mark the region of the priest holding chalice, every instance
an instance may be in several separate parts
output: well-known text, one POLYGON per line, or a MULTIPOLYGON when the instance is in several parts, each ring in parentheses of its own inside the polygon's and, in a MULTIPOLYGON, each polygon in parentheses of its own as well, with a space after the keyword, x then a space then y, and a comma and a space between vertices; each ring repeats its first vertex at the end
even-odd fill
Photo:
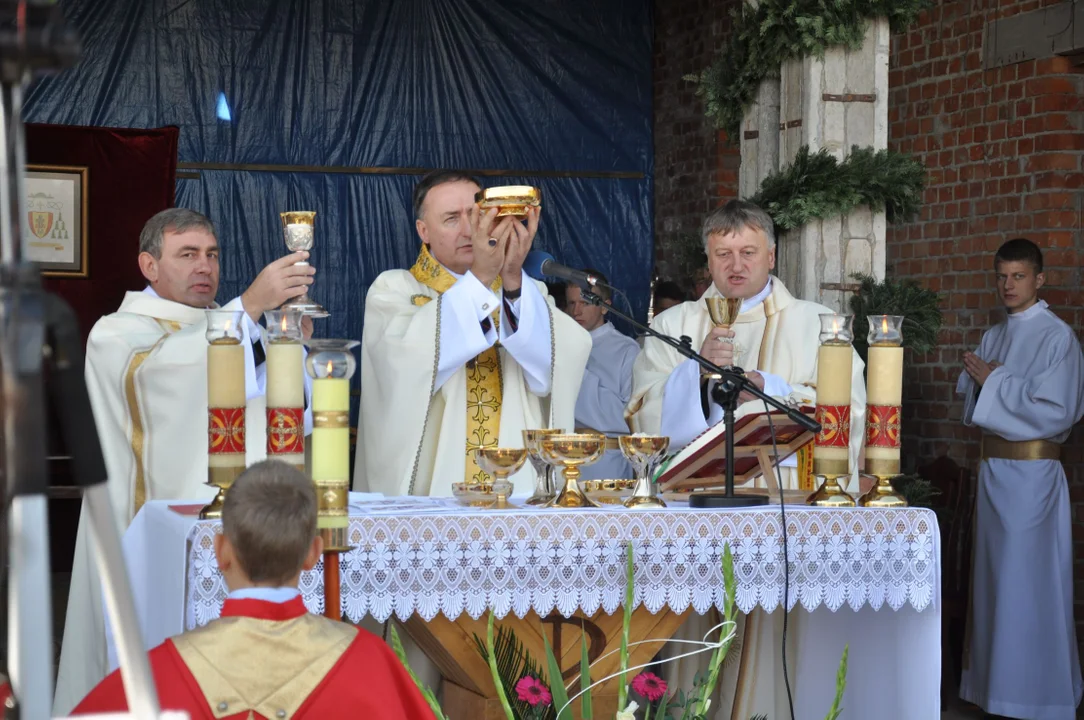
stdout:
MULTIPOLYGON (((523 447, 522 430, 541 428, 574 429, 574 408, 591 344, 589 335, 567 315, 557 311, 543 284, 526 277, 521 268, 539 227, 542 195, 536 187, 513 186, 483 190, 479 181, 462 171, 439 170, 424 176, 413 191, 413 209, 420 245, 417 260, 409 270, 387 270, 377 277, 367 293, 361 353, 361 402, 353 489, 396 495, 452 496, 452 483, 485 483, 493 480, 477 463, 475 450, 486 447, 523 447)), ((533 465, 527 464, 511 477, 515 493, 529 493, 535 484, 533 465)))

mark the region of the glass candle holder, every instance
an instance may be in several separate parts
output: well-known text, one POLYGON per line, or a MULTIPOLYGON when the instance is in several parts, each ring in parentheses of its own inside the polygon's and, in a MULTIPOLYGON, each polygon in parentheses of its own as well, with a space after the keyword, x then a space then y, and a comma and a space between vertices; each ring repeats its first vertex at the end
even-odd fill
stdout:
POLYGON ((205 336, 208 342, 212 344, 240 344, 243 339, 243 330, 242 326, 244 310, 235 311, 216 309, 206 311, 207 325, 205 336))
POLYGON ((287 342, 300 343, 303 338, 301 323, 304 314, 298 310, 290 307, 284 307, 279 309, 266 311, 264 315, 267 326, 267 334, 269 342, 273 343, 280 342, 287 342))
POLYGON ((854 340, 853 325, 853 315, 831 314, 821 314, 819 318, 821 326, 819 341, 822 345, 826 344, 837 345, 850 345, 854 340))
POLYGON ((884 315, 867 316, 869 329, 867 340, 869 346, 901 346, 903 338, 902 327, 904 320, 904 316, 884 315))

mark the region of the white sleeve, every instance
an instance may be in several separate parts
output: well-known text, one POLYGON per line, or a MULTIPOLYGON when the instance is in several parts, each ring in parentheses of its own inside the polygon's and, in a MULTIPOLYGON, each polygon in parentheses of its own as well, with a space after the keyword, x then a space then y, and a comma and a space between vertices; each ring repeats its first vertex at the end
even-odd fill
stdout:
POLYGON ((764 393, 772 397, 779 398, 788 396, 793 392, 793 388, 782 377, 765 371, 757 370, 764 380, 764 393))
POLYGON ((487 331, 482 330, 481 324, 500 304, 500 300, 469 271, 440 297, 440 327, 439 354, 434 391, 442 387, 445 382, 466 363, 493 345, 497 339, 497 333, 492 327, 487 331))
POLYGON ((532 280, 525 278, 520 299, 510 302, 517 315, 518 326, 514 333, 508 333, 509 325, 502 302, 500 332, 502 345, 516 361, 522 369, 530 391, 536 395, 543 396, 549 393, 552 362, 550 320, 546 300, 532 280))
POLYGON ((722 408, 715 403, 709 403, 709 417, 705 420, 700 397, 700 366, 693 359, 687 359, 675 368, 665 383, 663 399, 660 434, 671 437, 671 449, 680 449, 686 445, 709 428, 722 420, 723 414, 722 408))

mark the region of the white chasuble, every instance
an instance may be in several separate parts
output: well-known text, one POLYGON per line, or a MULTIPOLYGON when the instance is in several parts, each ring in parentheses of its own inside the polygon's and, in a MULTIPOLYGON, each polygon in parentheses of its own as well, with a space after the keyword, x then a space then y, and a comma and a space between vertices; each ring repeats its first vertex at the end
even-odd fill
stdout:
MULTIPOLYGON (((794 298, 779 279, 772 276, 762 292, 744 302, 734 326, 735 364, 746 371, 759 370, 765 377, 765 393, 778 399, 814 405, 821 314, 832 313, 828 307, 794 298)), ((647 338, 634 366, 633 393, 628 410, 633 431, 671 436, 671 452, 685 446, 702 432, 723 420, 723 410, 712 402, 709 418, 705 418, 700 396, 700 367, 660 341, 647 338)), ((758 609, 747 616, 738 615, 738 638, 719 678, 709 717, 715 720, 730 720, 733 711, 745 719, 760 712, 776 717, 786 704, 779 702, 778 641, 781 616, 771 616, 758 609)), ((697 350, 713 327, 704 298, 721 295, 712 284, 699 300, 682 303, 655 316, 653 328, 676 339, 686 334, 697 350)), ((864 439, 865 403, 864 365, 856 352, 852 358, 852 388, 850 460, 853 471, 849 485, 841 477, 841 483, 854 495, 858 488, 859 461, 864 439)), ((695 675, 707 671, 710 654, 703 654, 667 663, 661 668, 674 687, 692 689, 695 675)), ((782 488, 813 490, 810 444, 796 461, 784 462, 778 471, 782 488), (806 469, 799 478, 798 466, 806 469)), ((722 617, 714 609, 706 615, 691 615, 673 636, 677 641, 699 641, 722 617)), ((738 405, 736 417, 765 412, 764 402, 755 400, 738 405)), ((691 645, 669 642, 661 652, 667 659, 691 650, 691 645)), ((791 640, 799 636, 800 613, 791 613, 791 640)))
MULTIPOLYGON (((1065 472, 1058 459, 1007 459, 992 457, 980 461, 976 503, 972 596, 960 696, 995 715, 1046 720, 1074 719, 1083 693, 1075 630, 1072 514, 1065 472)), ((1060 446, 1084 413, 1084 355, 1073 330, 1041 302, 1024 311, 1013 315, 984 334, 977 353, 984 361, 1001 363, 979 388, 967 372, 961 374, 957 390, 966 397, 964 423, 982 428, 984 434, 1015 442, 1045 440, 1060 446)))
MULTIPOLYGON (((510 302, 484 286, 470 273, 456 278, 436 262, 424 246, 413 269, 387 271, 378 276, 367 293, 361 356, 361 401, 353 489, 395 495, 451 496, 451 485, 468 477, 468 449, 479 446, 523 447, 522 430, 552 427, 572 431, 577 394, 590 349, 589 335, 568 316, 556 310, 542 283, 525 278, 521 294, 508 317, 510 302)), ((516 493, 530 493, 536 478, 528 462, 512 478, 516 493)))
MULTIPOLYGON (((763 293, 745 302, 734 325, 735 364, 746 371, 758 370, 765 375, 765 393, 776 398, 814 406, 820 325, 819 315, 833 312, 825 306, 794 298, 778 278, 772 277, 763 293)), ((681 448, 724 418, 722 409, 712 402, 709 417, 705 418, 700 397, 700 367, 657 339, 648 338, 634 366, 632 398, 629 405, 630 422, 634 431, 671 436, 671 452, 681 448)), ((654 317, 653 328, 676 339, 686 334, 697 350, 713 327, 704 298, 721 295, 713 284, 699 300, 682 303, 654 317)), ((853 493, 858 487, 859 458, 864 440, 865 404, 864 363, 853 353, 850 461, 853 473, 849 488, 853 493)), ((800 479, 793 467, 781 467, 779 475, 783 488, 813 490, 811 476, 800 479)), ((765 412, 764 402, 755 400, 738 405, 736 417, 765 412)), ((811 467, 800 460, 797 464, 811 467)))
MULTIPOLYGON (((207 485, 207 422, 206 311, 166 300, 146 292, 127 292, 118 311, 97 321, 88 339, 84 372, 108 474, 108 486, 119 533, 123 533, 145 501, 165 499, 206 502, 217 492, 207 485)), ((85 512, 80 514, 53 713, 64 716, 108 673, 107 652, 101 589, 85 512)), ((246 432, 246 461, 250 464, 266 457, 264 396, 260 387, 247 387, 246 432)), ((247 386, 255 380, 248 321, 244 324, 247 386)), ((240 299, 235 299, 223 309, 242 310, 240 299)), ((178 579, 177 593, 183 592, 183 579, 178 579)))

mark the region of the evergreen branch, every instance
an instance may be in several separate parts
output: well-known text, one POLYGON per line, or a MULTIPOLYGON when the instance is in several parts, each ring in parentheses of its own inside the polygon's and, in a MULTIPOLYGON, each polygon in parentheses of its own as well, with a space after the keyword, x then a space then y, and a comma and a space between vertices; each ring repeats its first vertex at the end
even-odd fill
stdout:
MULTIPOLYGON (((501 684, 512 708, 516 720, 537 716, 539 720, 551 720, 557 716, 551 707, 547 707, 542 715, 538 716, 539 709, 533 709, 525 702, 519 699, 515 691, 515 685, 524 675, 536 678, 548 686, 546 675, 539 664, 531 655, 510 627, 501 625, 496 628, 494 644, 494 653, 501 684)), ((480 655, 488 666, 489 654, 485 642, 474 633, 473 638, 480 655)))
POLYGON ((696 83, 696 94, 704 98, 707 114, 717 127, 725 131, 731 143, 737 144, 743 115, 753 103, 761 82, 770 77, 777 77, 784 62, 809 56, 822 57, 828 49, 836 47, 856 49, 862 46, 868 21, 885 16, 893 31, 900 31, 913 23, 921 10, 929 6, 929 0, 762 0, 756 7, 744 1, 740 10, 732 12, 732 31, 729 39, 720 49, 713 63, 699 73, 686 76, 685 80, 696 83))
POLYGON ((509 703, 508 696, 503 686, 502 679, 499 674, 496 659, 496 654, 494 650, 494 615, 491 609, 488 617, 486 645, 488 651, 489 657, 488 663, 493 681, 494 682, 501 705, 505 712, 507 720, 515 720, 516 717, 509 703))
POLYGON ((883 207, 890 222, 905 221, 917 215, 925 183, 925 167, 911 157, 886 149, 852 147, 850 155, 841 162, 825 149, 813 153, 808 146, 802 146, 790 167, 771 173, 763 182, 758 192, 748 200, 764 209, 771 217, 777 230, 787 230, 800 227, 813 220, 844 215, 861 206, 867 206, 876 211, 883 207))
POLYGON ((851 276, 861 284, 849 302, 853 316, 854 340, 852 344, 865 363, 868 353, 868 316, 895 315, 904 317, 902 346, 921 354, 927 353, 936 347, 943 320, 939 294, 921 286, 913 280, 901 281, 878 281, 870 275, 856 274, 851 276))

